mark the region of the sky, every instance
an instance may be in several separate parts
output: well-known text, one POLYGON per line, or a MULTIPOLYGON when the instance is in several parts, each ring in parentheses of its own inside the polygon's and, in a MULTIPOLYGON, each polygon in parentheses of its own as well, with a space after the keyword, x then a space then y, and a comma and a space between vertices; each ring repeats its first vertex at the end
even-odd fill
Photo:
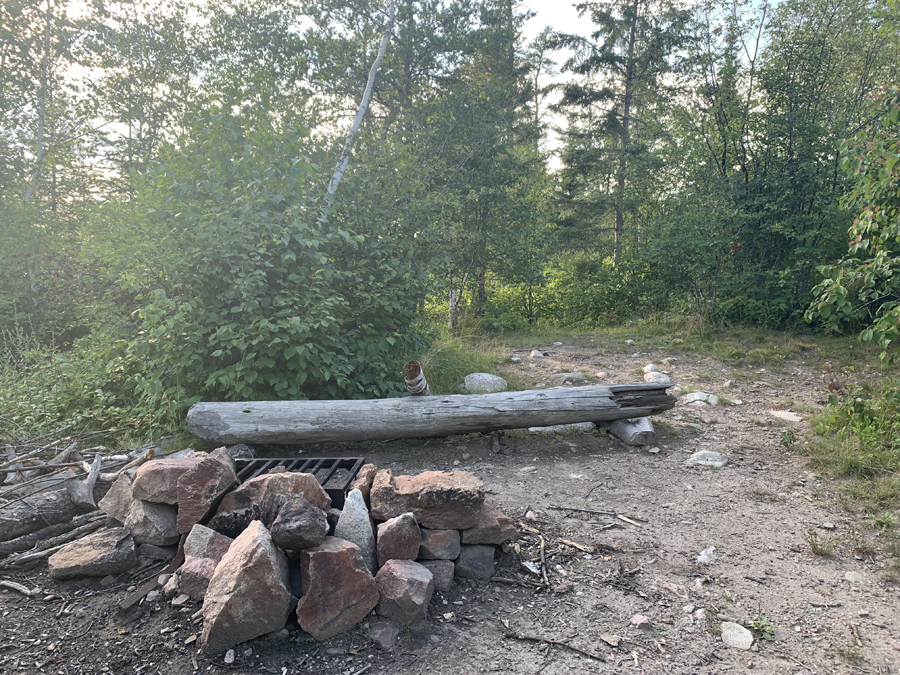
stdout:
POLYGON ((586 35, 590 30, 590 19, 579 19, 575 7, 575 3, 557 0, 524 0, 521 7, 535 12, 536 16, 527 22, 524 29, 524 35, 529 41, 535 38, 547 25, 556 31, 586 35))

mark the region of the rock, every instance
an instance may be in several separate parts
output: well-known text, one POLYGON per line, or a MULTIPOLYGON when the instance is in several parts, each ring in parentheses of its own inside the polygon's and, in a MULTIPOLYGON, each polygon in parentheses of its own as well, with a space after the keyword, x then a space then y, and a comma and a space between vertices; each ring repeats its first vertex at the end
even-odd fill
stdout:
POLYGON ((486 545, 473 545, 469 546, 462 546, 459 558, 456 560, 455 575, 463 578, 490 579, 494 572, 494 547, 486 545))
POLYGON ((706 392, 692 392, 681 397, 680 401, 682 404, 701 403, 705 403, 711 405, 716 405, 719 403, 719 399, 716 395, 706 392))
POLYGON ((653 626, 650 618, 644 615, 637 614, 632 617, 631 621, 631 625, 636 628, 644 630, 652 629, 653 626))
POLYGON ((726 621, 721 624, 721 636, 723 644, 729 647, 746 651, 750 649, 753 643, 753 634, 746 628, 734 622, 726 621))
POLYGON ((485 394, 505 391, 508 387, 507 381, 501 377, 486 373, 474 373, 466 376, 459 388, 461 393, 466 394, 485 394))
POLYGON ((166 503, 158 503, 135 499, 125 521, 125 527, 131 531, 134 537, 134 541, 139 544, 152 544, 158 546, 166 546, 178 543, 180 536, 176 524, 176 508, 166 503))
POLYGON ((460 554, 460 532, 456 530, 434 530, 421 528, 421 539, 418 558, 425 559, 436 559, 455 560, 460 554))
POLYGON ((551 386, 562 386, 566 384, 583 384, 587 382, 587 377, 583 373, 579 373, 559 373, 551 375, 547 379, 547 384, 551 386))
POLYGON ((719 468, 726 466, 730 461, 728 457, 717 452, 706 450, 702 450, 692 454, 685 462, 686 465, 692 465, 709 466, 719 468))
POLYGON ((737 388, 737 383, 733 380, 729 380, 725 381, 723 386, 728 389, 733 389, 737 388))
POLYGON ((179 575, 175 574, 170 576, 168 580, 163 585, 163 596, 168 599, 178 595, 180 588, 180 582, 179 575))
POLYGON ((151 502, 174 505, 178 503, 177 487, 178 479, 187 471, 192 468, 200 461, 200 457, 183 457, 179 458, 166 458, 151 460, 141 465, 136 471, 132 485, 132 495, 135 499, 139 499, 151 502))
POLYGON ((102 577, 119 574, 132 568, 137 564, 133 537, 126 528, 116 528, 97 532, 70 543, 49 557, 49 574, 52 579, 63 580, 81 577, 102 577))
POLYGON ((256 453, 253 448, 245 444, 235 444, 237 445, 228 446, 221 449, 234 459, 252 459, 256 457, 256 453))
POLYGON ((794 412, 778 410, 769 410, 769 414, 779 419, 790 422, 798 422, 802 421, 802 417, 794 412))
POLYGON ((621 419, 613 421, 609 424, 608 429, 611 434, 628 445, 635 446, 640 446, 651 445, 656 442, 656 433, 652 423, 649 418, 645 417, 631 419, 621 419))
POLYGON ((123 473, 113 483, 107 493, 98 503, 99 508, 109 517, 121 523, 124 523, 134 501, 132 494, 132 477, 127 473, 123 473))
POLYGON ((197 523, 207 518, 218 506, 220 501, 227 491, 238 482, 234 469, 234 461, 229 455, 222 454, 202 459, 178 477, 176 489, 178 509, 177 520, 178 533, 187 533, 197 523))
POLYGON ((174 607, 181 607, 187 604, 192 597, 185 593, 182 593, 176 597, 171 600, 171 605, 174 607))
POLYGON ((226 665, 230 665, 234 663, 236 656, 234 649, 229 649, 226 653, 223 660, 226 665))
POLYGON ((335 528, 340 517, 341 511, 338 509, 331 507, 326 512, 326 517, 328 524, 329 530, 328 535, 333 536, 335 528))
POLYGON ((260 521, 253 521, 234 541, 215 569, 203 603, 202 649, 207 654, 213 654, 255 637, 283 628, 296 599, 289 591, 288 566, 285 556, 274 544, 268 531, 260 521))
POLYGON ((356 544, 369 571, 374 574, 377 564, 375 537, 371 518, 360 490, 354 489, 347 496, 341 514, 335 529, 335 536, 346 541, 356 544))
POLYGON ((621 637, 614 635, 605 633, 600 635, 600 639, 607 644, 613 647, 618 647, 621 641, 621 637))
POLYGON ((378 566, 383 566, 388 560, 415 560, 418 556, 421 539, 421 533, 413 513, 406 513, 378 525, 376 543, 378 566))
POLYGON ((199 600, 203 598, 217 566, 229 549, 234 540, 197 523, 192 529, 185 541, 184 547, 185 561, 179 570, 180 579, 179 584, 181 590, 195 600, 199 600))
POLYGON ((705 549, 696 557, 696 562, 703 565, 708 565, 715 561, 716 557, 716 547, 712 546, 705 549))
POLYGON ((484 544, 502 545, 504 543, 516 540, 518 536, 518 531, 512 518, 508 517, 492 505, 485 502, 479 517, 479 523, 474 527, 461 532, 461 543, 469 545, 484 544))
POLYGON ((217 566, 217 562, 207 558, 191 558, 186 560, 178 570, 178 590, 197 600, 202 600, 206 593, 217 566))
POLYGON ((664 365, 669 365, 679 360, 677 359, 679 358, 671 357, 667 357, 662 359, 663 366, 664 365))
POLYGON ((153 560, 167 561, 173 559, 178 549, 174 546, 161 547, 151 544, 141 544, 137 549, 137 556, 144 557, 153 560))
POLYGON ((273 524, 281 508, 289 501, 297 496, 303 496, 310 504, 325 511, 330 507, 331 502, 330 498, 312 474, 303 473, 284 473, 268 474, 250 479, 224 497, 215 515, 209 522, 209 527, 228 536, 237 536, 254 520, 260 520, 267 528, 273 524))
POLYGON ((400 628, 390 620, 384 619, 378 619, 370 623, 370 637, 379 649, 383 651, 392 651, 393 648, 400 634, 400 628))
POLYGON ((432 573, 434 581, 434 587, 436 591, 445 592, 451 589, 455 571, 455 564, 450 560, 421 560, 416 562, 418 562, 432 573))
POLYGON ((292 551, 298 551, 319 546, 328 534, 329 528, 327 517, 324 511, 312 505, 301 495, 284 504, 272 525, 271 534, 274 542, 281 548, 292 551))
POLYGON ((541 427, 529 427, 528 431, 532 433, 551 434, 564 434, 576 432, 589 433, 593 432, 595 427, 594 422, 577 423, 545 426, 541 427))
POLYGON ((378 520, 386 520, 412 511, 420 527, 435 529, 466 529, 476 526, 484 501, 484 486, 482 481, 469 472, 444 472, 430 471, 414 476, 393 476, 390 471, 382 470, 376 474, 371 490, 372 516, 378 520))
POLYGON ((376 607, 376 613, 380 616, 396 621, 399 625, 413 625, 425 618, 434 589, 433 573, 419 563, 408 560, 389 560, 379 571, 375 579, 380 597, 376 607))
POLYGON ((860 583, 864 581, 864 576, 857 572, 851 571, 845 572, 844 579, 851 583, 860 583))
POLYGON ((529 358, 535 359, 544 357, 543 353, 537 350, 532 350, 529 355, 529 358))
POLYGON ((509 360, 514 363, 519 363, 523 359, 515 355, 509 356, 509 360))
POLYGON ((229 549, 234 540, 204 526, 195 524, 186 538, 183 549, 186 558, 205 558, 213 560, 218 563, 229 549))
POLYGON ((652 364, 647 364, 643 369, 643 373, 646 373, 644 374, 655 372, 659 372, 659 368, 656 365, 652 364))
POLYGON ((356 545, 335 537, 327 537, 321 546, 303 551, 300 555, 302 582, 305 592, 297 607, 297 615, 301 628, 320 640, 328 639, 351 627, 363 619, 378 604, 379 596, 375 581, 365 564, 356 545))
POLYGON ((359 489, 368 507, 370 501, 370 491, 373 479, 378 470, 377 466, 371 463, 367 463, 362 466, 354 479, 348 487, 348 492, 354 489, 359 489))
POLYGON ((643 377, 644 381, 650 383, 666 384, 671 385, 671 381, 669 377, 663 373, 654 371, 645 373, 643 377))
POLYGON ((651 454, 659 454, 660 452, 660 448, 658 447, 652 447, 648 449, 648 453, 651 454))

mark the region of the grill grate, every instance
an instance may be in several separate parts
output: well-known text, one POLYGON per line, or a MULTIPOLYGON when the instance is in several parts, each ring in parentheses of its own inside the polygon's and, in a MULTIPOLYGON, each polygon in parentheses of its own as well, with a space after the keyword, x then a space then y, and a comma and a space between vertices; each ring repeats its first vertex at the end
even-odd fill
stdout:
POLYGON ((313 474, 331 499, 333 507, 342 509, 346 491, 365 461, 363 457, 341 457, 337 458, 273 458, 235 459, 237 477, 243 482, 261 475, 280 465, 284 465, 288 472, 308 473, 313 474))

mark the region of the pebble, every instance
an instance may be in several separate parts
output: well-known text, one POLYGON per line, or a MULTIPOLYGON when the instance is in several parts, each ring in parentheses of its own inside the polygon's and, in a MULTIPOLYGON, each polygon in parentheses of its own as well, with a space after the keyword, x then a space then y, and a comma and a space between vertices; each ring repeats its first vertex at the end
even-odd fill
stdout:
POLYGON ((865 618, 870 616, 870 612, 866 610, 860 610, 858 613, 859 616, 865 618))
POLYGON ((663 358, 661 362, 665 365, 669 365, 672 363, 677 361, 678 359, 674 357, 665 357, 667 358, 663 358))
POLYGON ((753 643, 753 634, 747 629, 739 624, 730 621, 726 621, 721 624, 721 635, 722 641, 726 646, 737 649, 746 651, 750 649, 753 643))
POLYGON ((104 587, 108 587, 116 584, 116 580, 114 576, 110 575, 101 578, 100 585, 104 587))
POLYGON ((632 617, 631 621, 631 625, 637 628, 642 629, 647 629, 652 628, 652 623, 648 616, 637 614, 632 617))
POLYGON ((516 356, 511 356, 510 359, 511 362, 517 363, 521 362, 522 359, 520 357, 516 356))
POLYGON ((545 355, 541 352, 537 350, 532 350, 529 355, 529 358, 543 358, 544 356, 545 355))
POLYGON ((245 657, 249 657, 252 656, 253 652, 253 650, 252 648, 248 648, 243 652, 245 657))
POLYGON ((537 466, 527 466, 519 469, 520 472, 527 473, 533 472, 537 470, 537 466))
POLYGON ((226 665, 230 665, 234 663, 235 659, 235 649, 229 649, 226 653, 224 658, 224 662, 226 665))
POLYGON ((836 529, 836 526, 831 522, 826 522, 821 525, 821 529, 832 530, 836 529))
POLYGON ((717 452, 706 450, 702 450, 692 454, 685 462, 686 465, 690 465, 709 466, 719 468, 726 466, 730 461, 728 457, 717 452))
POLYGON ((857 572, 851 571, 845 572, 844 579, 851 583, 861 583, 864 579, 863 575, 857 572))
POLYGON ((187 593, 182 593, 176 597, 171 601, 172 607, 180 607, 184 605, 190 601, 190 597, 187 593))
POLYGON ((657 454, 660 452, 660 448, 658 447, 652 447, 648 449, 648 452, 651 454, 657 454))

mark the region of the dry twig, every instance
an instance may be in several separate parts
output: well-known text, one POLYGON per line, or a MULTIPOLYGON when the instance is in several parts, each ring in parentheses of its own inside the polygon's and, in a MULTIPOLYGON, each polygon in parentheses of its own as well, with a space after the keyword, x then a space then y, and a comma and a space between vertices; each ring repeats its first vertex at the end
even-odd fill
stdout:
POLYGON ((566 648, 574 652, 589 658, 603 662, 606 662, 606 659, 600 656, 563 642, 547 638, 518 633, 510 631, 504 634, 505 637, 512 639, 522 640, 545 644, 558 646, 566 648))

